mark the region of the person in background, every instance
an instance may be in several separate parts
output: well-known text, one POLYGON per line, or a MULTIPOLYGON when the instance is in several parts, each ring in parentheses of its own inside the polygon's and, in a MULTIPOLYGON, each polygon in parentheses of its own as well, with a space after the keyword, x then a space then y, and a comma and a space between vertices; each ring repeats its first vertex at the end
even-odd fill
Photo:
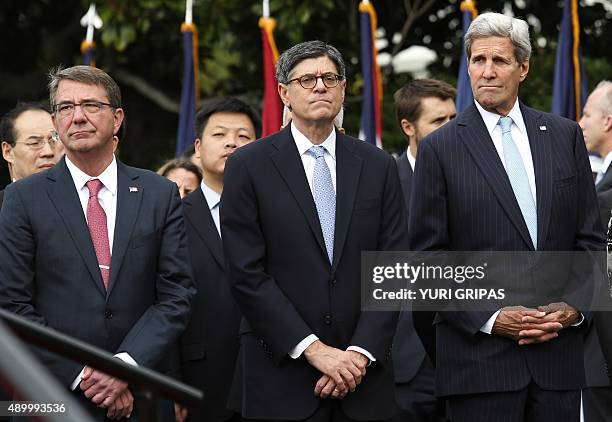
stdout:
MULTIPOLYGON (((40 103, 21 103, 0 118, 0 143, 2 150, 2 156, 7 163, 10 177, 13 182, 50 168, 54 166, 64 154, 63 147, 57 136, 48 108, 40 103)), ((0 208, 3 200, 4 190, 0 190, 0 208)))
MULTIPOLYGON (((418 422, 443 421, 445 412, 444 402, 434 397, 434 368, 432 362, 435 358, 435 326, 428 324, 431 330, 424 338, 430 339, 427 343, 428 354, 416 331, 411 310, 407 309, 401 314, 393 344, 392 352, 396 385, 395 394, 400 411, 393 420, 397 422, 408 420, 418 422)), ((400 129, 407 141, 408 146, 397 161, 400 182, 402 187, 407 217, 409 212, 413 177, 418 148, 421 140, 456 116, 455 101, 456 89, 443 81, 428 79, 416 79, 398 89, 394 95, 396 118, 400 129)), ((420 318, 429 317, 433 319, 432 314, 423 312, 418 314, 420 318)))
POLYGON ((172 159, 163 164, 157 171, 158 174, 176 183, 179 189, 179 193, 182 199, 199 187, 202 181, 202 174, 200 168, 191 161, 178 159, 172 159))

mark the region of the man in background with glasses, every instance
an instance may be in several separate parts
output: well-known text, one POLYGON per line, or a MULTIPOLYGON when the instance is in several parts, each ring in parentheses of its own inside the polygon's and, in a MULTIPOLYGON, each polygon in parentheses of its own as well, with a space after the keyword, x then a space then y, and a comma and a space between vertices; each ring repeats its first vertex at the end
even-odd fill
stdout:
MULTIPOLYGON (((59 141, 53 125, 51 116, 46 107, 38 103, 21 103, 5 114, 0 121, 0 139, 3 159, 7 162, 11 181, 13 182, 54 166, 63 155, 63 145, 59 141)), ((0 190, 0 208, 3 200, 4 191, 0 190)))
MULTIPOLYGON (((194 290, 180 198, 176 184, 154 173, 125 165, 114 156, 115 137, 124 121, 120 90, 115 81, 102 70, 85 65, 51 71, 49 87, 53 123, 66 152, 65 158, 49 170, 8 186, 0 214, 0 307, 105 350, 127 363, 166 372, 171 369, 167 357, 188 322, 194 290)), ((39 358, 63 386, 70 389, 96 420, 118 419, 132 415, 133 397, 126 383, 91 367, 36 348, 39 358)))
POLYGON ((227 159, 221 206, 221 232, 227 265, 226 273, 242 315, 239 365, 233 382, 241 398, 233 404, 246 420, 296 420, 319 421, 387 420, 396 412, 390 349, 398 317, 396 312, 361 312, 360 260, 362 251, 403 250, 406 224, 399 179, 395 160, 385 152, 371 145, 343 134, 334 128, 334 120, 343 105, 346 83, 344 60, 336 48, 321 41, 310 41, 293 46, 281 55, 276 66, 278 90, 283 102, 292 112, 292 122, 279 132, 242 147, 227 159))

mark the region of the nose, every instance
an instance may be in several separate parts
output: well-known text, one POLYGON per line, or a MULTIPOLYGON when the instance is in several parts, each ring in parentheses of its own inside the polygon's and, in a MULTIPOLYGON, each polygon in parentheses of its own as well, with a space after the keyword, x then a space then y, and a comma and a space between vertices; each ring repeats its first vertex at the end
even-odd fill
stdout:
POLYGON ((484 66, 483 75, 483 77, 487 79, 491 79, 495 77, 495 74, 493 62, 489 60, 487 60, 484 66))
POLYGON ((328 88, 324 85, 323 80, 324 79, 320 76, 316 78, 316 83, 314 87, 313 86, 313 91, 320 92, 325 92, 328 88))
POLYGON ((235 148, 238 146, 238 135, 234 134, 235 135, 228 135, 226 138, 225 147, 234 149, 235 148))
POLYGON ((50 140, 46 140, 41 150, 40 151, 40 156, 43 157, 53 157, 55 153, 54 149, 51 147, 50 140))
POLYGON ((581 129, 583 130, 585 129, 584 124, 584 114, 580 119, 578 123, 581 129))
POLYGON ((74 123, 87 121, 87 118, 81 106, 75 105, 73 113, 72 120, 74 123))

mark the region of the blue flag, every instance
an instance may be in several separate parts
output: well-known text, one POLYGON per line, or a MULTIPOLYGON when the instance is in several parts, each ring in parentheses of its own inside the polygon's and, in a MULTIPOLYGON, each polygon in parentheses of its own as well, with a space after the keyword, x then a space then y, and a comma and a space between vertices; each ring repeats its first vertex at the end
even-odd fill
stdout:
POLYGON ((363 91, 363 101, 361 117, 361 121, 360 138, 369 143, 382 148, 382 141, 381 137, 382 131, 381 109, 382 97, 382 81, 379 67, 376 60, 375 37, 375 31, 377 20, 375 9, 371 3, 362 1, 359 5, 360 17, 361 47, 361 65, 364 82, 363 91))
POLYGON ((587 96, 587 88, 586 77, 582 63, 579 43, 579 33, 580 29, 578 15, 578 0, 564 0, 564 10, 558 40, 553 84, 552 113, 577 121, 580 119, 582 110, 587 96))
POLYGON ((195 130, 195 121, 197 94, 197 76, 196 72, 198 67, 197 57, 194 57, 194 51, 197 52, 197 32, 195 25, 183 23, 181 30, 183 34, 183 49, 184 53, 183 76, 183 84, 181 94, 181 100, 179 116, 179 122, 176 146, 176 156, 178 157, 194 143, 196 137, 195 130))
MULTIPOLYGON (((473 103, 473 97, 470 80, 467 69, 467 57, 465 51, 463 38, 462 36, 461 47, 461 54, 459 71, 458 76, 457 89, 456 108, 457 112, 460 112, 473 103)), ((460 6, 460 10, 462 11, 463 35, 466 33, 473 19, 476 17, 477 13, 476 7, 473 1, 463 0, 460 6)))

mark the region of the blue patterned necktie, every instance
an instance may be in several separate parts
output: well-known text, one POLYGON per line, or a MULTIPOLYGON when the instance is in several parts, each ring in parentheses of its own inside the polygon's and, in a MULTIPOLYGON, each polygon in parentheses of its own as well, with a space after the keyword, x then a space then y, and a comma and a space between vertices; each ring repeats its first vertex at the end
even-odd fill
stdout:
POLYGON ((526 224, 535 249, 537 249, 537 216, 536 205, 531 190, 526 170, 521 155, 511 135, 511 127, 512 121, 511 117, 507 116, 499 118, 499 124, 502 130, 502 138, 503 152, 507 173, 513 190, 526 224))
POLYGON ((314 190, 314 198, 325 244, 330 263, 333 262, 333 251, 336 204, 336 197, 333 186, 330 170, 326 163, 324 158, 325 148, 322 146, 313 146, 307 150, 307 153, 316 159, 314 170, 314 176, 313 180, 314 190))

